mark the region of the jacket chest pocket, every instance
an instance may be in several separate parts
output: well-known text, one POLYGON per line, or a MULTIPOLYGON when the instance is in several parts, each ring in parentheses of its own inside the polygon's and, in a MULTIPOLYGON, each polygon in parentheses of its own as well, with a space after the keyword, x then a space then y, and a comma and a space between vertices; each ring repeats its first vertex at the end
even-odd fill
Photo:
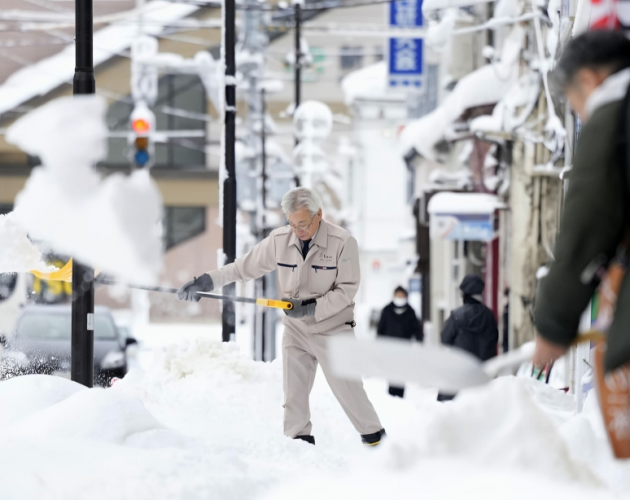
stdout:
POLYGON ((283 263, 278 262, 277 265, 278 277, 278 281, 281 291, 286 295, 291 295, 295 287, 296 278, 297 272, 297 265, 293 264, 283 263))
POLYGON ((313 265, 312 264, 310 274, 310 293, 319 295, 323 295, 333 288, 337 275, 337 266, 313 265))

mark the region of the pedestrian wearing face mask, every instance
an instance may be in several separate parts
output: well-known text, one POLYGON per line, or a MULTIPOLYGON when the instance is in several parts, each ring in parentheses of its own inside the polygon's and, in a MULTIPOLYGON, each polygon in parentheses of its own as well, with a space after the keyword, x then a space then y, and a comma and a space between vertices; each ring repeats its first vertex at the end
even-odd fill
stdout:
MULTIPOLYGON (((392 302, 383 309, 377 330, 377 336, 390 337, 410 340, 414 338, 418 341, 423 341, 423 336, 419 321, 414 310, 408 303, 408 296, 407 292, 404 288, 399 286, 394 292, 394 296, 392 302)), ((398 397, 404 397, 404 387, 392 386, 390 384, 389 391, 390 395, 398 397)))

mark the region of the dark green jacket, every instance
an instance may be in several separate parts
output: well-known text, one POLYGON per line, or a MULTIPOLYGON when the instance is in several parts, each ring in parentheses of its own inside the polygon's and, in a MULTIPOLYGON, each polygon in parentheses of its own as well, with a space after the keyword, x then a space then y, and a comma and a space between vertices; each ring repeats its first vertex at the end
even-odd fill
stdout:
MULTIPOLYGON (((552 342, 568 346, 576 336, 581 316, 597 288, 597 283, 582 283, 581 276, 589 264, 603 254, 609 259, 613 257, 622 238, 628 219, 626 212, 626 201, 629 191, 618 155, 616 143, 621 109, 621 100, 604 105, 596 110, 581 131, 571 173, 555 250, 555 259, 547 276, 540 281, 534 314, 536 327, 540 335, 552 342)), ((613 323, 609 332, 606 359, 606 369, 611 371, 630 360, 630 275, 623 282, 613 323)))

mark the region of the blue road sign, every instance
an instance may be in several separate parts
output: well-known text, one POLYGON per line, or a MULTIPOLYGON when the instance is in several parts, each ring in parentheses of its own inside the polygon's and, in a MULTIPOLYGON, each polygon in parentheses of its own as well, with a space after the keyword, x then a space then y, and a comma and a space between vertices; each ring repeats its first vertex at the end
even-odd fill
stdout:
POLYGON ((399 88, 421 88, 424 78, 423 43, 423 39, 411 38, 389 38, 389 45, 388 55, 389 77, 389 86, 399 88))
POLYGON ((422 0, 398 0, 389 2, 389 23, 390 27, 406 28, 421 27, 423 26, 422 6, 422 0))
MULTIPOLYGON (((390 87, 402 89, 419 89, 423 88, 424 74, 423 40, 419 38, 399 37, 391 37, 388 43, 388 81, 390 87)), ((419 28, 423 26, 422 5, 422 0, 396 0, 389 3, 389 25, 393 28, 419 28)))

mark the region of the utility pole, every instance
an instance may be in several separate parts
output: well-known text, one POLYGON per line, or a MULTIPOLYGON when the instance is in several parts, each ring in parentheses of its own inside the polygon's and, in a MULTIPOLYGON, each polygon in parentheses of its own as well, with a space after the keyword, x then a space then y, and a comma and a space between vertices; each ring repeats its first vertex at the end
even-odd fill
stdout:
MULTIPOLYGON (((294 108, 294 114, 301 102, 301 76, 302 62, 301 39, 301 0, 295 0, 294 12, 295 30, 295 46, 294 91, 294 99, 295 103, 294 108)), ((296 173, 294 180, 297 188, 300 186, 300 180, 298 175, 296 173)), ((299 139, 295 138, 295 146, 299 145, 299 139)))
MULTIPOLYGON (((223 249, 225 257, 225 265, 234 262, 236 257, 236 227, 237 205, 237 191, 235 165, 236 87, 235 38, 235 0, 224 0, 223 9, 223 53, 225 64, 225 102, 224 145, 225 178, 223 185, 223 249)), ((235 334, 235 311, 233 302, 224 302, 222 312, 222 340, 227 343, 235 334)), ((223 287, 223 295, 235 295, 236 288, 234 283, 223 287)))
POLYGON ((295 7, 295 15, 294 13, 295 21, 295 69, 294 67, 295 75, 294 81, 295 89, 295 110, 301 104, 301 68, 302 64, 301 43, 301 4, 296 0, 295 7))
MULTIPOLYGON (((94 366, 94 270, 73 259, 72 278, 71 341, 71 379, 88 387, 93 387, 94 366)), ((87 95, 95 93, 95 82, 93 62, 93 9, 92 0, 75 0, 75 28, 76 58, 73 82, 73 95, 87 95)))

